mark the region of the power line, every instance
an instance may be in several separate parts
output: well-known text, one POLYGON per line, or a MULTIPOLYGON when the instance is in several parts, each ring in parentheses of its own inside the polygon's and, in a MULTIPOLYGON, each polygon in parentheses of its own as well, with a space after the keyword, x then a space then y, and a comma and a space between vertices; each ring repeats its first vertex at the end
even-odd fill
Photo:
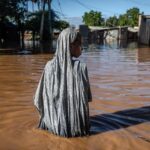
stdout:
POLYGON ((63 12, 61 6, 60 0, 57 0, 58 4, 59 7, 61 12, 65 19, 65 17, 66 17, 63 12))
POLYGON ((66 19, 67 17, 67 15, 63 13, 61 12, 63 11, 58 11, 60 10, 60 8, 59 6, 59 10, 58 9, 52 2, 52 7, 54 8, 54 12, 55 12, 60 15, 61 15, 62 18, 66 19))
POLYGON ((61 14, 62 12, 62 10, 61 5, 59 0, 57 0, 59 8, 60 8, 61 14))
MULTIPOLYGON (((140 2, 136 0, 128 0, 129 1, 133 3, 138 5, 142 5, 145 6, 150 7, 150 3, 144 3, 140 1, 140 2)), ((123 0, 125 1, 127 1, 125 0, 123 0)))
POLYGON ((53 11, 55 12, 62 16, 62 17, 66 18, 68 17, 63 15, 65 14, 62 14, 62 13, 58 11, 53 11))
POLYGON ((86 5, 78 0, 73 0, 75 1, 82 6, 87 9, 91 10, 91 8, 86 5))
POLYGON ((53 6, 55 10, 59 11, 57 7, 52 3, 52 8, 53 6))
POLYGON ((119 13, 114 12, 100 8, 94 7, 96 6, 90 6, 92 5, 88 6, 90 5, 86 5, 78 0, 72 0, 77 3, 83 7, 89 10, 95 9, 98 10, 102 10, 106 12, 112 13, 120 15, 119 13))

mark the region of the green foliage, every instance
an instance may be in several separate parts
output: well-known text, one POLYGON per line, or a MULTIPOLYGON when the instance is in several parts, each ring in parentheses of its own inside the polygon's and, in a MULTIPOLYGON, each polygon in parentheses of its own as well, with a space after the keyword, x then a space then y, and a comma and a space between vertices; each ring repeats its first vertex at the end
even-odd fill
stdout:
POLYGON ((122 15, 120 15, 118 21, 118 25, 120 26, 124 26, 128 25, 128 19, 126 14, 122 15))
POLYGON ((139 12, 141 11, 139 9, 139 8, 134 7, 129 9, 128 9, 125 14, 121 14, 118 18, 116 16, 110 17, 106 20, 106 26, 112 27, 115 26, 119 25, 120 26, 133 26, 131 27, 136 26, 138 26, 138 22, 139 14, 144 14, 139 12))
MULTIPOLYGON (((28 30, 30 30, 37 33, 38 35, 40 31, 40 25, 41 21, 42 11, 37 11, 33 13, 31 13, 29 14, 27 18, 28 18, 25 23, 25 28, 28 30)), ((57 14, 52 10, 51 15, 52 21, 51 19, 52 27, 55 29, 62 30, 70 25, 69 24, 69 23, 65 21, 61 20, 59 20, 59 18, 57 14)), ((49 34, 49 30, 48 15, 48 11, 45 11, 44 29, 44 37, 47 38, 46 36, 49 34)))
POLYGON ((35 31, 35 32, 39 32, 40 28, 41 13, 42 12, 33 12, 35 13, 30 13, 27 20, 26 20, 25 24, 25 28, 28 30, 35 31))
POLYGON ((128 10, 127 10, 126 14, 128 19, 128 25, 135 26, 139 25, 138 24, 138 20, 140 12, 140 10, 138 8, 134 7, 132 8, 128 10))
POLYGON ((54 20, 53 28, 61 31, 69 26, 69 23, 63 20, 56 20, 55 22, 54 20))
POLYGON ((113 27, 118 25, 118 18, 115 16, 111 17, 109 17, 106 21, 106 26, 113 27))
POLYGON ((85 12, 83 16, 82 15, 83 21, 84 23, 89 26, 99 26, 103 24, 104 20, 102 17, 102 13, 100 12, 95 11, 91 10, 90 12, 85 12))
MULTIPOLYGON (((30 30, 34 33, 35 33, 39 34, 41 25, 42 11, 37 11, 29 14, 25 23, 25 28, 26 30, 30 30)), ((50 26, 49 23, 48 15, 48 11, 45 11, 44 15, 45 15, 44 23, 44 27, 43 34, 45 36, 43 36, 45 40, 49 39, 49 33, 50 35, 49 30, 50 26)), ((57 17, 55 13, 54 15, 54 12, 50 13, 52 14, 52 20, 53 18, 52 23, 56 17, 57 17)))
POLYGON ((119 25, 121 26, 125 25, 134 26, 138 26, 138 22, 139 14, 141 14, 139 8, 134 7, 129 9, 128 9, 125 14, 119 16, 119 25))
POLYGON ((16 21, 22 17, 24 16, 24 12, 26 12, 27 11, 25 7, 25 1, 27 0, 0 0, 0 20, 2 21, 7 18, 12 20, 16 21))
MULTIPOLYGON (((25 14, 27 11, 26 6, 25 8, 26 0, 0 0, 0 26, 3 27, 0 31, 0 38, 3 37, 3 39, 7 29, 6 28, 7 24, 11 24, 13 23, 17 25, 15 26, 19 28, 17 29, 23 33, 24 31, 24 24, 25 14)), ((7 40, 7 39, 8 38, 4 39, 7 40)))

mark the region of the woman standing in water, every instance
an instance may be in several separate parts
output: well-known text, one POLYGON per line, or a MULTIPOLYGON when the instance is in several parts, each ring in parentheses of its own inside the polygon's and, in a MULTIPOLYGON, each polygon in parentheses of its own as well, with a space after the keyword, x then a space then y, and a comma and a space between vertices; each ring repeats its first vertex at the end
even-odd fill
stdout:
POLYGON ((56 51, 55 55, 53 59, 47 62, 42 73, 36 92, 34 96, 34 104, 38 110, 40 115, 40 122, 38 127, 42 129, 47 130, 52 133, 58 135, 66 137, 70 137, 79 136, 89 135, 89 107, 88 102, 92 101, 90 86, 89 82, 87 69, 86 65, 78 60, 73 59, 73 57, 79 57, 81 54, 81 37, 79 33, 74 30, 76 29, 71 28, 67 28, 61 32, 58 38, 57 43, 56 51))

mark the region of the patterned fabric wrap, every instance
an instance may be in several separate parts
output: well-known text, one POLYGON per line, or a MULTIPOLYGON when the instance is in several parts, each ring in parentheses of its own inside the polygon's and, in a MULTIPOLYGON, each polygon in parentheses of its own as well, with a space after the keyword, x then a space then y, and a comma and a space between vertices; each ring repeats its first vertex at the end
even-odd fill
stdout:
POLYGON ((41 76, 34 96, 33 95, 34 104, 39 112, 40 121, 38 127, 39 128, 46 130, 54 134, 66 137, 83 136, 89 134, 89 107, 88 102, 92 101, 90 86, 89 82, 87 69, 86 65, 78 60, 72 59, 70 52, 70 44, 75 40, 77 36, 77 32, 72 28, 67 28, 61 32, 58 38, 57 43, 56 51, 53 59, 47 62, 44 68, 41 76))

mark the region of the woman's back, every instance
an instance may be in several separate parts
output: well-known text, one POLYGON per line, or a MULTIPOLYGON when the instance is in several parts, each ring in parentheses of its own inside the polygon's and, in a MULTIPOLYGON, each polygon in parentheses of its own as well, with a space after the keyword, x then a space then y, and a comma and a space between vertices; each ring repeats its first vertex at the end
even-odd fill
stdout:
POLYGON ((50 61, 46 64, 39 83, 36 92, 34 99, 34 103, 39 111, 40 115, 40 119, 39 128, 48 130, 52 133, 58 135, 67 137, 78 136, 88 135, 89 131, 89 110, 88 101, 91 100, 91 95, 88 77, 87 69, 86 65, 77 60, 73 60, 70 53, 70 48, 66 40, 67 45, 63 45, 60 50, 60 45, 65 44, 64 38, 70 40, 74 41, 76 38, 76 33, 69 29, 67 29, 59 35, 57 50, 55 57, 50 61), (71 37, 75 39, 69 39, 71 35, 71 37))

